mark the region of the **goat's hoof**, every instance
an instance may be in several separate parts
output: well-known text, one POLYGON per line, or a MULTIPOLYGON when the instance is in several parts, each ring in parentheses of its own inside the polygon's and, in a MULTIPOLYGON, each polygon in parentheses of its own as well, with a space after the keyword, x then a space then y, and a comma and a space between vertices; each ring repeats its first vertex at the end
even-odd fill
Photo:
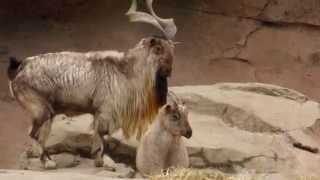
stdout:
POLYGON ((116 171, 116 168, 108 165, 104 165, 104 170, 114 172, 116 171))
POLYGON ((44 165, 45 169, 50 170, 58 168, 57 167, 57 165, 55 161, 51 160, 47 160, 44 165))
POLYGON ((99 160, 95 160, 95 161, 94 164, 95 162, 95 167, 103 167, 104 163, 105 162, 101 159, 99 160))

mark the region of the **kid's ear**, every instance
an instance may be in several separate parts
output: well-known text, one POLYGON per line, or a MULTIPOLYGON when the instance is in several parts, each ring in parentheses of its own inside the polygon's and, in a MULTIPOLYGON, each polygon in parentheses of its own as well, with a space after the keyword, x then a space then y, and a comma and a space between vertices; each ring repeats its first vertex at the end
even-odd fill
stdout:
POLYGON ((165 107, 165 111, 168 113, 172 111, 172 106, 170 104, 166 104, 165 107))
POLYGON ((179 105, 179 109, 184 113, 188 114, 189 111, 188 106, 185 105, 185 103, 183 103, 179 105))

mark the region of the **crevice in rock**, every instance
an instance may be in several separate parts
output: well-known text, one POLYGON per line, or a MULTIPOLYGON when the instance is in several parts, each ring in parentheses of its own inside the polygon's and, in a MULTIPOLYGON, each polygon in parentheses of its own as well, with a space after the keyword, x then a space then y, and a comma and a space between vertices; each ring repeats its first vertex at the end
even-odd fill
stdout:
MULTIPOLYGON (((47 150, 50 155, 53 155, 63 153, 68 153, 76 155, 80 155, 82 157, 89 158, 93 158, 91 154, 91 145, 92 139, 91 135, 85 134, 81 135, 81 134, 75 137, 71 138, 70 141, 60 143, 47 147, 47 150), (77 144, 73 143, 77 140, 75 139, 81 139, 81 143, 77 144), (88 143, 83 143, 86 142, 88 143)), ((105 153, 113 160, 118 163, 124 163, 129 165, 133 167, 135 167, 135 160, 136 148, 133 147, 123 143, 115 138, 109 137, 104 143, 105 149, 105 153)), ((28 158, 32 158, 37 157, 40 155, 36 152, 28 152, 28 158)))
POLYGON ((214 61, 225 60, 236 61, 242 63, 244 63, 248 65, 252 65, 251 61, 247 59, 236 57, 218 57, 220 58, 215 58, 211 60, 214 61))
POLYGON ((305 145, 299 142, 295 142, 297 143, 293 143, 293 147, 297 148, 301 150, 316 154, 319 152, 319 149, 315 147, 310 147, 312 146, 305 145))
POLYGON ((265 4, 261 10, 260 11, 258 15, 257 16, 258 18, 263 16, 264 13, 269 6, 272 0, 267 0, 265 4))
POLYGON ((192 162, 191 160, 190 165, 190 166, 194 168, 201 168, 208 167, 209 163, 209 161, 205 158, 204 154, 204 150, 202 147, 201 150, 198 152, 194 154, 188 156, 191 158, 189 159, 194 158, 199 158, 202 162, 203 160, 203 164, 201 163, 200 165, 197 163, 192 162))
POLYGON ((294 90, 291 90, 291 89, 274 86, 265 87, 261 85, 258 84, 260 83, 254 83, 256 84, 252 84, 249 86, 240 86, 234 87, 226 85, 222 85, 220 88, 220 89, 229 90, 237 90, 251 92, 255 93, 260 94, 271 96, 284 98, 286 99, 295 101, 299 103, 304 103, 308 101, 309 99, 308 97, 294 90))
POLYGON ((288 27, 286 28, 291 28, 302 27, 312 29, 319 30, 320 28, 320 26, 318 25, 311 24, 300 22, 288 22, 279 20, 275 21, 269 20, 256 20, 258 21, 262 22, 261 23, 264 27, 281 28, 288 27))
MULTIPOLYGON (((245 35, 245 39, 243 43, 241 44, 238 43, 238 46, 239 44, 241 48, 243 48, 247 47, 247 46, 249 39, 250 38, 257 32, 263 28, 264 27, 260 24, 256 26, 252 31, 248 32, 246 36, 245 35)), ((238 55, 242 54, 241 53, 241 51, 240 51, 238 55)))
MULTIPOLYGON (((276 162, 280 160, 281 161, 285 161, 285 159, 280 159, 275 153, 272 157, 264 155, 254 155, 242 158, 243 159, 237 160, 229 160, 222 162, 210 162, 210 160, 205 157, 204 152, 203 152, 196 157, 200 157, 205 163, 207 168, 208 167, 214 168, 226 173, 237 173, 237 167, 244 168, 246 168, 246 164, 257 158, 262 158, 271 159, 271 160, 276 162)), ((270 173, 272 172, 267 172, 270 173)))
POLYGON ((257 133, 269 133, 276 134, 284 132, 279 128, 265 122, 260 118, 254 114, 248 112, 243 109, 227 104, 213 101, 200 95, 194 94, 178 94, 188 106, 192 110, 200 113, 201 114, 206 114, 215 116, 219 118, 230 127, 236 127, 242 130, 257 133))
POLYGON ((256 155, 252 156, 249 156, 237 161, 234 161, 230 160, 226 162, 223 162, 223 164, 227 164, 229 166, 239 166, 243 168, 245 167, 245 164, 251 161, 256 158, 261 158, 261 157, 270 159, 275 160, 275 158, 274 157, 270 157, 263 155, 256 155))
POLYGON ((283 134, 287 137, 289 141, 292 145, 293 147, 310 153, 317 154, 319 153, 319 148, 310 146, 308 145, 306 145, 298 141, 288 133, 289 131, 302 130, 306 128, 304 127, 301 128, 292 130, 283 131, 285 132, 283 134))
POLYGON ((113 138, 109 137, 105 142, 105 153, 112 158, 115 162, 124 163, 131 166, 131 167, 135 168, 136 150, 136 148, 123 143, 115 138, 113 138))
POLYGON ((242 41, 242 39, 237 43, 233 46, 222 51, 222 57, 218 57, 211 60, 211 61, 226 60, 235 61, 247 64, 248 65, 252 65, 252 62, 248 59, 246 59, 238 56, 242 55, 241 54, 243 49, 246 48, 249 40, 254 34, 263 28, 263 27, 261 24, 257 24, 257 26, 246 34, 246 36, 245 34, 242 41))

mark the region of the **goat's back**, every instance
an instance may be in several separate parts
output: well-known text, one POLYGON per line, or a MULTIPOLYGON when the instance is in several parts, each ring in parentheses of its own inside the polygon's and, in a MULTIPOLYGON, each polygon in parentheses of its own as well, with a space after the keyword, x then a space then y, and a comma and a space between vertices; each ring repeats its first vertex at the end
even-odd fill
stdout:
POLYGON ((63 105, 76 105, 83 106, 85 109, 93 100, 95 91, 101 80, 104 80, 106 73, 117 73, 116 61, 120 61, 121 53, 110 51, 103 51, 101 52, 80 53, 74 52, 69 52, 51 53, 30 57, 24 60, 17 75, 12 83, 14 89, 24 89, 19 87, 24 86, 33 89, 42 95, 48 98, 56 104, 63 105))

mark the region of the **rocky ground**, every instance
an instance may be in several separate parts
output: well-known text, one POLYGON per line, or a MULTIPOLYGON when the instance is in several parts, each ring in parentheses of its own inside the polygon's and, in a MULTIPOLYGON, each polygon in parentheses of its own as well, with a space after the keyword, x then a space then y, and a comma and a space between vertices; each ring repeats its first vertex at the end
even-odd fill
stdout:
MULTIPOLYGON (((109 177, 109 178, 101 174, 99 175, 90 175, 78 173, 70 173, 61 172, 57 173, 53 172, 46 172, 26 171, 25 171, 5 170, 1 171, 0 170, 0 175, 1 179, 8 180, 33 180, 37 179, 48 180, 57 180, 55 179, 64 180, 85 180, 89 179, 92 180, 122 180, 125 178, 115 178, 109 177)), ((135 179, 139 180, 139 177, 135 179)))
MULTIPOLYGON (((195 109, 191 115, 194 122, 193 126, 198 129, 202 126, 209 128, 202 131, 200 136, 196 134, 190 145, 195 167, 211 166, 212 167, 222 167, 222 171, 233 172, 255 166, 260 173, 257 161, 267 173, 281 169, 296 169, 301 166, 298 172, 317 172, 316 167, 319 160, 316 151, 318 140, 317 102, 320 98, 318 93, 320 85, 318 80, 320 59, 319 50, 320 4, 318 0, 202 0, 164 0, 155 2, 155 9, 161 17, 175 17, 179 30, 175 41, 182 42, 176 48, 176 58, 170 85, 178 86, 212 84, 219 82, 255 82, 275 84, 299 91, 305 95, 277 87, 272 88, 252 87, 242 84, 235 84, 220 88, 216 85, 210 86, 193 86, 183 89, 178 89, 195 109), (206 143, 216 154, 223 154, 220 161, 208 161, 202 149, 192 148, 197 144, 206 143), (207 134, 214 136, 216 140, 198 138, 207 134), (230 153, 235 154, 231 160, 224 158, 224 152, 228 158, 230 153), (208 95, 206 88, 212 90, 215 95, 208 95)), ((13 55, 22 58, 42 53, 61 51, 85 51, 111 49, 125 50, 131 47, 141 38, 149 35, 158 34, 156 30, 144 24, 130 24, 124 16, 125 12, 129 5, 127 1, 105 0, 57 0, 53 1, 33 0, 11 0, 1 2, 0 11, 0 158, 0 168, 18 168, 20 164, 16 163, 28 140, 27 134, 30 123, 28 116, 10 99, 7 86, 6 69, 8 56, 13 55)))
MULTIPOLYGON (((320 122, 320 114, 319 103, 311 100, 306 96, 296 91, 278 86, 255 83, 219 83, 214 85, 174 87, 170 88, 185 101, 190 110, 190 122, 193 129, 193 136, 190 140, 186 140, 192 168, 209 169, 229 174, 243 174, 262 175, 266 177, 276 176, 280 179, 290 179, 302 176, 315 177, 320 177, 318 169, 320 162, 319 150, 320 146, 319 136, 320 122)), ((135 149, 139 142, 133 139, 125 141, 120 131, 111 138, 106 139, 105 144, 107 148, 105 158, 107 168, 93 168, 93 160, 89 159, 90 155, 91 133, 89 126, 92 121, 92 116, 88 114, 77 117, 67 117, 61 114, 55 118, 53 130, 48 143, 49 151, 54 154, 53 158, 57 161, 58 169, 49 172, 78 173, 86 175, 102 176, 116 178, 123 177, 127 178, 140 177, 135 171, 134 161, 135 157, 135 149)), ((21 169, 38 171, 42 169, 41 164, 37 158, 37 148, 32 148, 27 152, 21 155, 19 163, 21 169)))

